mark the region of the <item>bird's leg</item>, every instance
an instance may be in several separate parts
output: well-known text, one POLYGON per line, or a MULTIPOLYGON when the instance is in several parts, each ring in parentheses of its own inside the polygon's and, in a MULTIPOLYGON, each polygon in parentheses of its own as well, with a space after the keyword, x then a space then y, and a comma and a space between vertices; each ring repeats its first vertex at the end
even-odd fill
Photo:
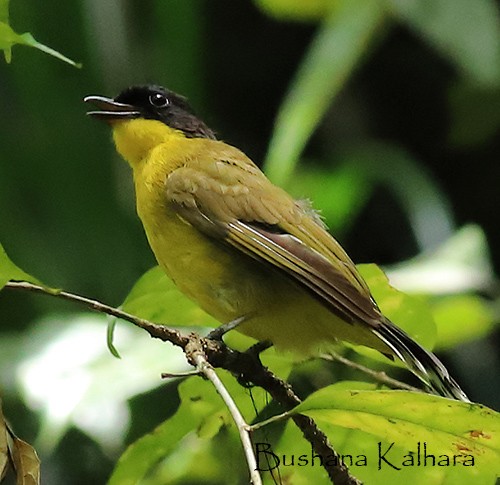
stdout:
POLYGON ((209 339, 221 341, 223 336, 230 331, 234 329, 242 323, 247 317, 246 315, 239 317, 212 330, 207 336, 209 339))
MULTIPOLYGON (((236 328, 248 318, 248 315, 244 315, 237 318, 212 330, 207 336, 207 338, 218 341, 222 341, 222 337, 228 332, 236 328)), ((255 361, 260 365, 262 365, 260 361, 260 353, 269 348, 273 345, 271 341, 267 340, 260 341, 249 347, 246 351, 241 354, 242 358, 245 354, 250 360, 255 361)), ((250 388, 254 385, 246 379, 243 379, 242 376, 236 376, 239 383, 244 387, 250 388)))
POLYGON ((262 340, 264 341, 260 341, 248 348, 245 352, 246 353, 257 358, 259 357, 262 352, 273 346, 273 343, 269 340, 262 340))

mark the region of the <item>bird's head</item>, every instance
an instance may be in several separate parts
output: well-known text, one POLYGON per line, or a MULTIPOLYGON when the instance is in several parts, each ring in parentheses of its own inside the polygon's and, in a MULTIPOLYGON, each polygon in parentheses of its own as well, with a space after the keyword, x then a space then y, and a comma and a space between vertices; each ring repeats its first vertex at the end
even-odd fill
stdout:
POLYGON ((93 104, 100 109, 87 112, 89 116, 105 121, 113 127, 113 135, 117 149, 122 156, 132 164, 144 157, 150 149, 172 137, 193 138, 204 138, 215 139, 215 133, 209 128, 196 116, 185 98, 165 88, 155 85, 141 85, 127 88, 114 98, 109 98, 101 96, 88 96, 84 98, 85 102, 93 104))

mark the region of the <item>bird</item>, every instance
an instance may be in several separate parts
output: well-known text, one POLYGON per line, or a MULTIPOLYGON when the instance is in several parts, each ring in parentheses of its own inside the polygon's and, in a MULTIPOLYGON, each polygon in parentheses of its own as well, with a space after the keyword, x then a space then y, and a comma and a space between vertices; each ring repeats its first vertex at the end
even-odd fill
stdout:
POLYGON ((195 113, 185 97, 159 85, 147 84, 128 87, 114 98, 93 95, 83 98, 97 108, 87 112, 90 117, 105 121, 111 128, 116 150, 132 168, 138 216, 141 220, 150 246, 160 266, 179 289, 224 326, 233 323, 237 331, 261 341, 269 341, 280 351, 288 351, 307 356, 328 350, 333 344, 343 341, 377 350, 391 359, 399 359, 422 381, 429 392, 456 400, 469 401, 466 395, 439 359, 415 341, 383 314, 358 270, 346 252, 329 231, 311 204, 296 200, 283 189, 272 183, 253 161, 237 148, 221 140, 195 113))

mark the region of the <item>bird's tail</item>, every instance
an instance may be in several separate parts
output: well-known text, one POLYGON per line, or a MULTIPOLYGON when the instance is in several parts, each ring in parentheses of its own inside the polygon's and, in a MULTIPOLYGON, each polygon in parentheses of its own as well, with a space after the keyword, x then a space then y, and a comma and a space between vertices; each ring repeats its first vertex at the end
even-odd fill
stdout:
POLYGON ((436 356, 422 347, 404 332, 387 319, 385 322, 376 329, 374 331, 378 336, 394 353, 397 357, 407 365, 409 369, 431 389, 433 393, 443 396, 466 402, 470 402, 466 395, 451 376, 446 368, 436 356))

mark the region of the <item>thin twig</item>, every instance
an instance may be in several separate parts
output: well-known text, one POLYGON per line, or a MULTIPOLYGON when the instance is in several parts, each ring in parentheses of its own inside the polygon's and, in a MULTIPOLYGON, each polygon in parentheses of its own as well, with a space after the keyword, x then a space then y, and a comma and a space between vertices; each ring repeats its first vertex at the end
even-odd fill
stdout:
POLYGON ((181 372, 171 373, 165 372, 161 374, 161 378, 163 379, 178 378, 188 377, 196 375, 200 375, 200 372, 197 368, 196 370, 181 372))
POLYGON ((247 426, 247 429, 252 432, 253 432, 261 428, 273 423, 277 422, 282 421, 291 417, 293 415, 288 411, 275 415, 269 418, 247 426))
POLYGON ((390 377, 384 371, 376 371, 362 365, 342 356, 334 351, 330 350, 328 354, 322 354, 320 357, 325 360, 331 361, 335 360, 347 366, 360 371, 368 375, 378 381, 388 385, 389 387, 418 392, 423 392, 422 390, 390 377))
MULTIPOLYGON (((196 351, 191 354, 192 360, 196 363, 197 369, 210 380, 223 400, 231 415, 235 423, 238 430, 243 447, 250 475, 252 485, 262 485, 262 480, 259 473, 248 426, 231 396, 213 368, 207 361, 204 355, 200 351, 196 351)), ((189 352, 189 345, 186 351, 189 352)))
POLYGON ((26 282, 10 281, 4 286, 7 288, 31 291, 31 292, 40 293, 51 296, 82 304, 90 309, 116 317, 130 322, 139 327, 148 331, 152 337, 158 338, 164 341, 168 341, 177 346, 184 348, 189 341, 188 337, 183 335, 179 332, 163 325, 158 325, 130 314, 121 310, 91 299, 75 294, 63 291, 52 291, 42 286, 26 282))

